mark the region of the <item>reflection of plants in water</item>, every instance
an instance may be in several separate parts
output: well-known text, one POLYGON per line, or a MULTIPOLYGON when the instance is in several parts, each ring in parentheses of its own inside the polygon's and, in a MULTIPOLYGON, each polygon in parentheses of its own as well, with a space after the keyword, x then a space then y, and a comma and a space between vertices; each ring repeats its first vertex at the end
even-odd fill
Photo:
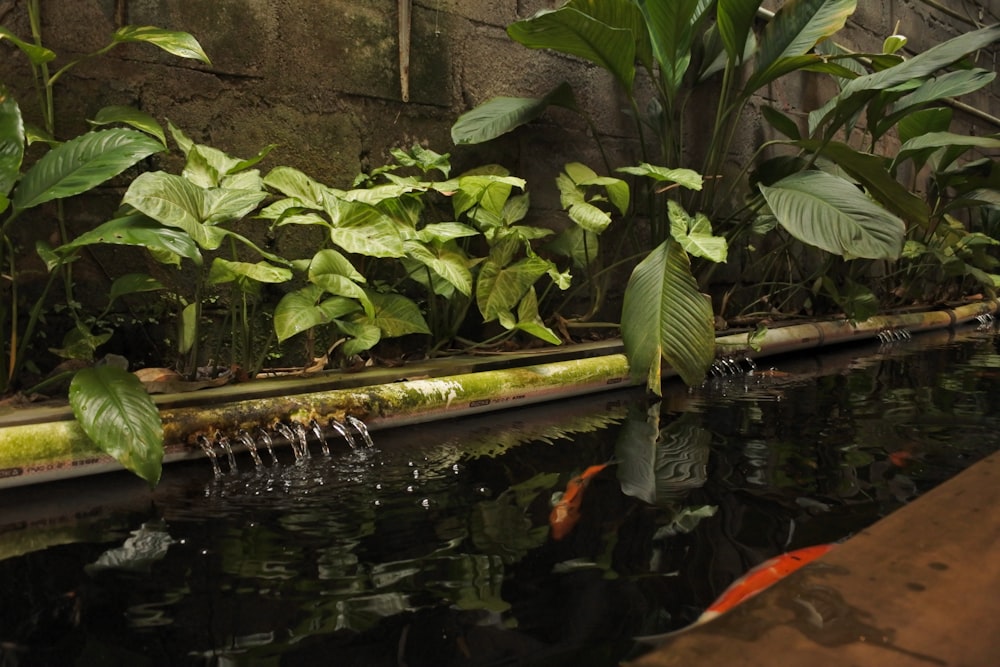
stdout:
POLYGON ((544 543, 548 537, 548 526, 533 526, 531 518, 527 514, 527 509, 541 494, 546 493, 558 483, 559 473, 542 473, 507 489, 495 499, 478 503, 469 516, 472 542, 479 549, 487 553, 497 554, 508 563, 518 561, 532 549, 544 543))
POLYGON ((661 404, 657 402, 648 407, 643 415, 633 408, 616 441, 615 456, 618 461, 618 476, 624 493, 656 506, 672 506, 690 491, 703 486, 707 478, 707 467, 710 450, 711 433, 701 425, 701 416, 695 413, 686 413, 661 428, 661 404))

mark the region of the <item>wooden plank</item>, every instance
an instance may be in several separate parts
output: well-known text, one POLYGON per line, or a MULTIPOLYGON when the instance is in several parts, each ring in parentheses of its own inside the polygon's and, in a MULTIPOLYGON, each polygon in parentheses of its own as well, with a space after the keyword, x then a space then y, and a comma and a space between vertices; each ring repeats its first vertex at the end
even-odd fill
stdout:
POLYGON ((716 620, 673 636, 653 652, 630 664, 634 667, 734 665, 778 667, 835 665, 839 667, 883 665, 925 667, 929 665, 978 666, 1000 665, 1000 453, 995 453, 855 536, 826 555, 716 620))

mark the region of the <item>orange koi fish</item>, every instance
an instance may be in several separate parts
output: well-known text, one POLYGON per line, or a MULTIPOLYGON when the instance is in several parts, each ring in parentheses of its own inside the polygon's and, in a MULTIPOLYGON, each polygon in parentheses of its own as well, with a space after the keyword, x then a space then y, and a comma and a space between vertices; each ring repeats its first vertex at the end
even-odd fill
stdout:
POLYGON ((833 548, 834 544, 823 544, 803 548, 779 555, 768 560, 755 567, 731 584, 715 602, 707 608, 694 624, 696 625, 706 622, 724 613, 749 598, 754 596, 808 563, 822 556, 833 548))
POLYGON ((582 474, 574 477, 568 482, 566 490, 555 504, 550 514, 551 536, 556 540, 560 540, 566 537, 574 528, 580 518, 580 509, 584 491, 594 477, 610 464, 606 463, 587 467, 582 474))

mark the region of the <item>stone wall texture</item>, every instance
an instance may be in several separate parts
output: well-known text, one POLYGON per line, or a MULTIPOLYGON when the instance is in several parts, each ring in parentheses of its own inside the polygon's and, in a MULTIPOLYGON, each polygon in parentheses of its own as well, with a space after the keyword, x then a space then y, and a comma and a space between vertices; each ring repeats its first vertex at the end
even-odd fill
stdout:
MULTIPOLYGON (((450 154, 456 171, 488 162, 500 162, 529 183, 534 205, 557 220, 558 196, 553 179, 566 161, 581 161, 599 169, 600 155, 586 125, 574 114, 552 110, 528 127, 484 146, 453 146, 449 128, 460 114, 496 95, 529 96, 545 94, 563 80, 572 84, 583 107, 589 110, 616 165, 638 163, 640 152, 622 98, 604 71, 578 59, 526 48, 509 39, 504 28, 513 21, 562 4, 560 0, 401 0, 412 4, 409 101, 402 100, 399 70, 398 0, 47 0, 42 5, 44 42, 59 54, 58 65, 102 47, 120 24, 153 25, 195 34, 212 60, 211 65, 175 58, 147 45, 129 44, 76 66, 57 84, 56 107, 64 138, 86 129, 85 119, 109 104, 132 105, 175 124, 195 140, 244 158, 271 144, 279 145, 262 166, 290 165, 333 187, 349 187, 356 173, 389 162, 391 148, 418 144, 450 154)), ((850 25, 838 37, 844 46, 860 50, 878 50, 884 37, 896 30, 907 35, 914 53, 976 26, 997 22, 1000 7, 989 0, 862 0, 850 25)), ((830 92, 817 77, 792 76, 761 92, 762 97, 801 119, 830 92)), ((977 134, 1000 133, 1000 86, 994 85, 963 100, 983 113, 957 112, 957 130, 977 134)), ((34 110, 24 58, 5 41, 0 43, 0 75, 30 117, 34 110)), ((737 164, 770 135, 758 115, 750 111, 732 162, 737 164)), ((0 23, 17 35, 28 36, 27 0, 0 0, 0 23)), ((979 66, 995 68, 997 49, 980 55, 979 66)), ((112 210, 121 190, 107 192, 106 210, 112 210)), ((695 110, 688 131, 697 135, 701 115, 695 110)), ((177 155, 152 160, 168 167, 177 155)), ((782 3, 770 0, 764 7, 775 10, 782 3)))
MULTIPOLYGON (((47 0, 42 4, 44 41, 59 54, 62 63, 103 46, 119 24, 150 25, 190 32, 198 38, 213 61, 211 65, 176 59, 146 45, 126 45, 76 67, 58 84, 57 103, 62 130, 69 136, 85 127, 83 120, 107 104, 131 104, 179 126, 195 139, 237 155, 251 155, 267 144, 279 144, 270 162, 295 166, 332 185, 347 185, 358 171, 387 162, 390 148, 418 143, 453 156, 457 167, 498 160, 533 184, 542 204, 555 202, 551 178, 564 161, 577 160, 597 165, 596 150, 581 120, 570 114, 551 113, 517 134, 488 146, 456 147, 451 144, 449 127, 461 113, 496 95, 542 95, 563 80, 570 82, 621 164, 637 161, 632 122, 625 116, 613 82, 599 69, 574 59, 522 47, 508 38, 504 27, 539 10, 558 6, 562 0, 405 0, 412 5, 410 96, 406 103, 400 98, 398 0, 47 0)), ((1000 9, 985 0, 863 0, 849 27, 837 36, 848 48, 876 49, 897 24, 917 52, 979 24, 995 22, 1000 9)), ((791 77, 763 93, 793 113, 807 111, 824 92, 813 81, 791 77)), ((3 42, 0 77, 17 96, 28 97, 23 58, 3 42)), ((26 0, 0 1, 0 23, 21 36, 28 35, 26 0)), ((964 101, 991 115, 1000 115, 1000 88, 994 85, 964 101)), ((958 114, 965 128, 978 134, 996 133, 1000 128, 980 117, 958 114)), ((745 149, 761 138, 759 131, 750 133, 745 149)), ((980 65, 995 66, 995 50, 980 65)))

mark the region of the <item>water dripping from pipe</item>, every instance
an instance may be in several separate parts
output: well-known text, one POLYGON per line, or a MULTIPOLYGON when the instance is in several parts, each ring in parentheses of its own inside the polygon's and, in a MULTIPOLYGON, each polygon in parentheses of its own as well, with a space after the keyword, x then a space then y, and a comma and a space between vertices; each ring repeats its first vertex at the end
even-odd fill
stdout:
POLYGON ((289 443, 291 445, 296 463, 302 460, 303 456, 298 447, 298 440, 291 427, 284 423, 279 421, 274 424, 273 429, 285 438, 289 443))
POLYGON ((273 449, 273 440, 268 432, 262 427, 258 426, 256 430, 256 435, 259 440, 266 448, 271 458, 272 466, 277 465, 278 461, 273 449))
POLYGON ((357 446, 354 437, 344 424, 332 418, 329 421, 329 426, 340 434, 347 442, 352 449, 356 449, 357 446))
POLYGON ((291 424, 292 428, 300 449, 301 454, 303 459, 307 459, 311 458, 311 454, 308 448, 308 435, 306 427, 300 422, 294 420, 291 424))
POLYGON ((359 419, 350 415, 345 417, 346 422, 357 430, 368 448, 373 448, 374 444, 367 427, 365 423, 359 419))
POLYGON ((246 429, 241 428, 237 433, 237 438, 245 447, 249 451, 255 466, 258 470, 264 466, 257 450, 256 442, 246 429))
POLYGON ((320 442, 322 454, 328 457, 330 456, 330 450, 322 429, 322 427, 316 419, 311 419, 308 425, 312 432, 320 442))
POLYGON ((215 435, 216 441, 226 454, 227 455, 230 468, 230 472, 235 472, 237 469, 237 463, 229 439, 218 430, 215 435))
POLYGON ((217 454, 210 440, 204 435, 199 435, 196 440, 210 460, 213 470, 214 476, 216 479, 220 478, 222 474, 217 458, 217 454))

